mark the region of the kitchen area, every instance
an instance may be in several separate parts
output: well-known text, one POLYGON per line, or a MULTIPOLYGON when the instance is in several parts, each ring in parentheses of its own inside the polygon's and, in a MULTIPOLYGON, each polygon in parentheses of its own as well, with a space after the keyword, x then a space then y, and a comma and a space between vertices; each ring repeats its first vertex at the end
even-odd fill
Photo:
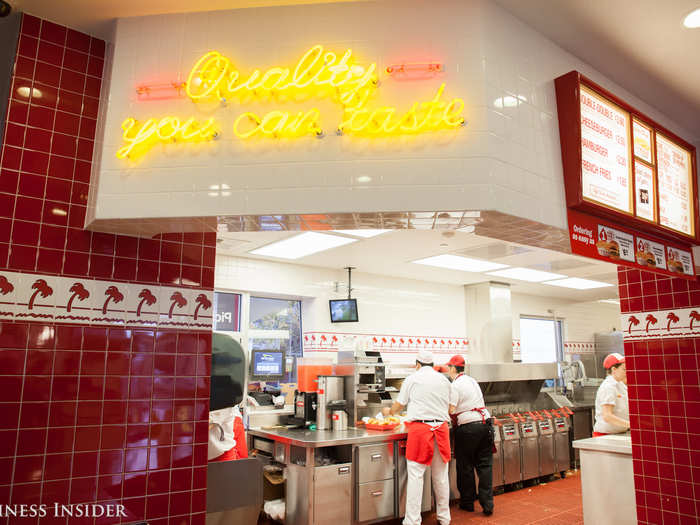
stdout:
MULTIPOLYGON (((277 243, 296 236, 286 233, 220 233, 217 273, 216 335, 236 339, 247 353, 245 416, 248 448, 262 464, 265 499, 259 515, 286 524, 375 523, 402 517, 406 509, 406 430, 401 419, 382 422, 381 409, 395 402, 404 379, 414 371, 417 351, 428 347, 440 372, 453 354, 466 357, 465 373, 477 379, 494 422, 493 486, 496 493, 515 491, 563 478, 580 464, 572 442, 592 435, 595 392, 605 376, 601 360, 612 351, 622 352, 615 266, 462 232, 445 235, 439 231, 367 231, 340 230, 323 234, 352 242, 294 259, 276 256, 272 251, 277 243), (575 278, 590 288, 569 288, 546 283, 575 278), (234 324, 225 309, 239 317, 234 324)), ((434 508, 429 469, 424 476, 422 511, 434 508)), ((450 464, 450 499, 459 499, 454 456, 450 464)))

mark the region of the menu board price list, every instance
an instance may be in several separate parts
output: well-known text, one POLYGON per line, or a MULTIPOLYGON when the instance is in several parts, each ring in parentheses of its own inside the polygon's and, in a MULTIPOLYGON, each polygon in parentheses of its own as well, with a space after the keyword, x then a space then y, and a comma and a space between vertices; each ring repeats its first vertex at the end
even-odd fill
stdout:
POLYGON ((629 117, 621 110, 590 91, 581 89, 581 140, 583 197, 629 214, 633 211, 630 196, 629 149, 629 117))
MULTIPOLYGON (((568 207, 622 224, 650 235, 683 243, 688 241, 700 244, 695 163, 695 148, 576 71, 572 71, 555 80, 567 200, 568 207)), ((633 247, 632 258, 637 250, 633 247)))

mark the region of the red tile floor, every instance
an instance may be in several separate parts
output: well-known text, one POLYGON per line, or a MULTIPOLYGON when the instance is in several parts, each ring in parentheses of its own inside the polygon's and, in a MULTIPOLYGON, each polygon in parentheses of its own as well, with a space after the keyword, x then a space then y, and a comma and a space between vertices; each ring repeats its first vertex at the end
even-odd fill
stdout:
MULTIPOLYGON (((583 525, 580 471, 568 471, 566 479, 560 479, 519 490, 496 495, 494 503, 494 514, 488 518, 480 512, 480 505, 476 503, 476 513, 461 511, 455 502, 451 507, 452 525, 479 523, 494 525, 583 525)), ((434 512, 423 516, 423 525, 436 525, 437 521, 434 512)), ((381 525, 399 525, 401 520, 384 521, 381 525)), ((267 525, 275 522, 262 520, 257 523, 267 525)))

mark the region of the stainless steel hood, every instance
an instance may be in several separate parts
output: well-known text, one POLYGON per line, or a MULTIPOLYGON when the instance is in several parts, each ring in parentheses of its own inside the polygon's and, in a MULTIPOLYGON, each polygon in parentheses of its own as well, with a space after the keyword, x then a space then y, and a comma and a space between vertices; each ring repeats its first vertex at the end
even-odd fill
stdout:
POLYGON ((485 382, 504 381, 520 381, 552 379, 558 376, 557 363, 512 363, 476 363, 467 365, 467 374, 473 377, 479 383, 485 382))

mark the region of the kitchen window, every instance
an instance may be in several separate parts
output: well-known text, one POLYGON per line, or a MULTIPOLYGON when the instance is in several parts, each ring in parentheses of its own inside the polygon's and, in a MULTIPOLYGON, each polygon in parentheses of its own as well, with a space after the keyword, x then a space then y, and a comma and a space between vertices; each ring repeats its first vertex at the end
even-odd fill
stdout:
POLYGON ((521 316, 520 321, 520 335, 521 361, 524 363, 548 363, 557 362, 563 360, 563 331, 562 320, 547 318, 529 317, 521 316))

